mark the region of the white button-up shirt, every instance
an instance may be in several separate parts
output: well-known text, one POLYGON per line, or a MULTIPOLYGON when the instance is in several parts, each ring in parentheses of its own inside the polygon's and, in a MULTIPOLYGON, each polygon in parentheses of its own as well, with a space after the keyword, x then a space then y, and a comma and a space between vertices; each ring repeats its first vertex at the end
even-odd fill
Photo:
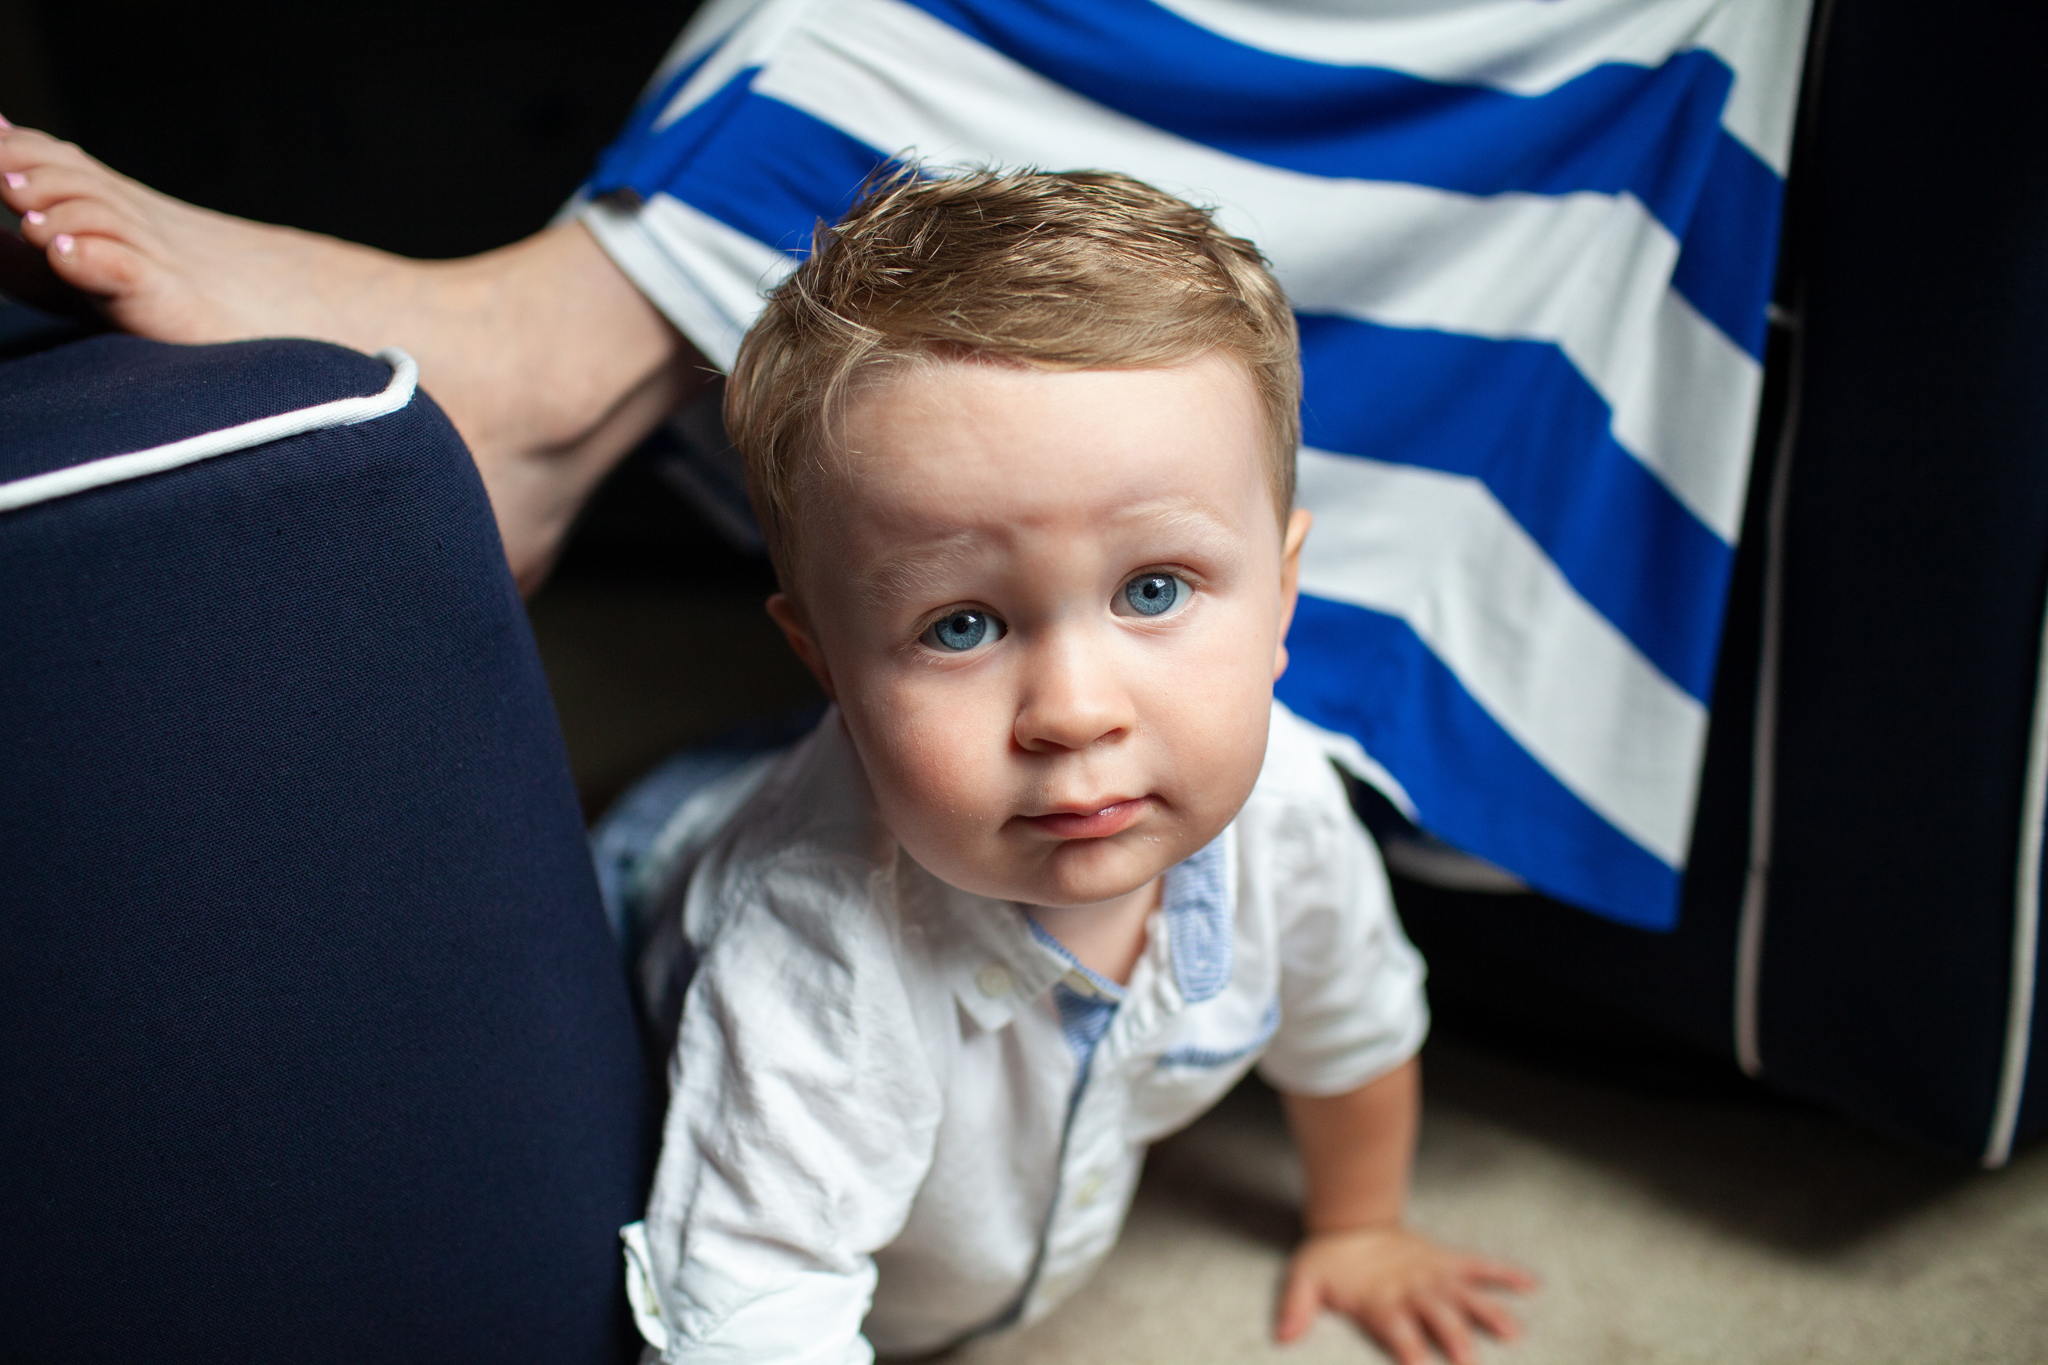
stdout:
POLYGON ((1140 962, 1123 988, 1083 969, 1016 906, 941 884, 902 853, 875 821, 859 761, 835 713, 766 775, 734 783, 734 800, 694 803, 709 840, 694 858, 676 926, 696 951, 672 1066, 663 1148, 645 1223, 627 1230, 629 1286, 643 1330, 665 1362, 855 1362, 940 1348, 982 1329, 1039 1318, 1085 1278, 1115 1243, 1148 1145, 1201 1115, 1252 1066, 1286 1092, 1334 1095, 1373 1080, 1412 1056, 1427 1029, 1420 960, 1400 931, 1376 851, 1353 818, 1321 733, 1276 704, 1262 773, 1243 810, 1212 846, 1171 871, 1140 962))

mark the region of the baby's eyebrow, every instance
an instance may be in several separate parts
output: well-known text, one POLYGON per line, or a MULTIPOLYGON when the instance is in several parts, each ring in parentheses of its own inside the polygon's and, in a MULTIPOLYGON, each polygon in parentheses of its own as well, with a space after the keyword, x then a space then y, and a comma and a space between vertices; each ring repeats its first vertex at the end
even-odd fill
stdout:
POLYGON ((1119 510, 1116 519, 1146 522, 1154 529, 1166 535, 1194 533, 1205 536, 1235 536, 1235 530, 1230 520, 1205 503, 1191 499, 1174 499, 1160 502, 1135 504, 1119 510))
POLYGON ((977 537, 963 531, 885 556, 858 576, 855 586, 862 601, 871 608, 887 608, 941 594, 955 567, 971 555, 977 537))
MULTIPOLYGON (((854 585, 861 601, 872 609, 884 610, 950 596, 953 582, 964 564, 973 558, 984 537, 974 532, 962 531, 918 543, 880 558, 859 574, 854 585)), ((1128 504, 1110 514, 1109 521, 1138 524, 1167 540, 1195 539, 1211 545, 1236 539, 1237 533, 1232 522, 1205 502, 1176 498, 1128 504)))

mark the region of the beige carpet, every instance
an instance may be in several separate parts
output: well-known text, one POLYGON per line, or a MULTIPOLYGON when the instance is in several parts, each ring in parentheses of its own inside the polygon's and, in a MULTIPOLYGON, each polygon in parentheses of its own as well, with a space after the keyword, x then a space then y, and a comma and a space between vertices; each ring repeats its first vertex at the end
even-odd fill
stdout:
MULTIPOLYGON (((1442 1239, 1521 1261, 1545 1283, 1524 1305, 1525 1340, 1482 1357, 1515 1365, 1774 1365, 2048 1361, 2048 1151, 2036 1146, 2002 1173, 1979 1173, 1919 1157, 1801 1106, 1633 1094, 1439 1042, 1426 1055, 1427 1106, 1413 1204, 1417 1223, 1442 1239)), ((1202 1365, 1270 1360, 1319 1365, 1382 1359, 1348 1324, 1328 1316, 1304 1343, 1276 1348, 1265 1333, 1292 1229, 1297 1173, 1273 1097, 1250 1088, 1155 1152, 1124 1238, 1099 1277, 1051 1318, 1028 1331, 977 1343, 948 1358, 957 1365, 1202 1365)))
MULTIPOLYGON (((1446 1240, 1523 1262, 1546 1283, 1525 1305, 1526 1339, 1485 1358, 1517 1365, 1921 1365, 1936 1362, 2048 1363, 2048 1147, 2036 1144, 2003 1173, 1983 1173, 1926 1159, 1812 1110, 1709 1084, 1695 1094, 1631 1090, 1437 1041, 1426 1056, 1427 1105, 1413 1211, 1420 1225, 1446 1240)), ((1124 1239, 1098 1278, 1042 1325, 954 1352, 949 1365, 1203 1365, 1271 1360, 1316 1365, 1384 1359, 1344 1322, 1327 1319, 1298 1346, 1272 1347, 1266 1328, 1293 1227, 1297 1174, 1272 1095, 1248 1086, 1200 1123, 1156 1149, 1124 1239)), ((587 807, 593 811, 664 754, 750 716, 782 711, 812 696, 808 681, 760 612, 755 591, 557 584, 534 603, 533 618, 587 807)))

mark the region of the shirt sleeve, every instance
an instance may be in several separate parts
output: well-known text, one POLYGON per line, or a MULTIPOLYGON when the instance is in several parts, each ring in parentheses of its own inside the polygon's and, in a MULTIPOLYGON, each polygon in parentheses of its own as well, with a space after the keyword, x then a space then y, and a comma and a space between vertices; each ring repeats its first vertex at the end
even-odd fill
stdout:
POLYGON ((706 949, 688 993, 672 1069, 672 1091, 645 1232, 645 1254, 660 1310, 661 1361, 697 1365, 865 1365, 874 1354, 859 1332, 875 1286, 874 1254, 898 1235, 931 1160, 941 1105, 889 930, 873 906, 861 869, 821 858, 778 863, 737 893, 747 898, 706 949))
POLYGON ((1275 829, 1276 896, 1281 970, 1279 1027, 1259 1066, 1260 1075, 1283 1092, 1311 1095, 1343 1094, 1392 1070, 1418 1051, 1428 1030, 1423 961, 1401 930, 1377 849, 1349 811, 1333 773, 1331 798, 1290 810, 1275 829))

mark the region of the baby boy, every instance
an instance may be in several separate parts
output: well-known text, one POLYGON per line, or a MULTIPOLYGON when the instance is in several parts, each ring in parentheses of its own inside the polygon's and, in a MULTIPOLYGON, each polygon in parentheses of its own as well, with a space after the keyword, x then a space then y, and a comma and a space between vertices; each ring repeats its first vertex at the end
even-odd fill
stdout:
POLYGON ((1421 963, 1396 924, 1377 854, 1352 818, 1323 735, 1273 702, 1308 515, 1292 507, 1300 380, 1292 314, 1256 251, 1183 202, 1114 174, 979 173, 881 182, 773 295, 732 372, 726 412, 783 587, 768 608, 835 705, 810 738, 706 812, 671 925, 695 966, 683 998, 662 1155, 645 1223, 627 1230, 629 1284, 643 1331, 668 1362, 849 1362, 936 1350, 985 1329, 1037 1319, 1081 1283, 1115 1242, 1148 1145, 1203 1113, 1254 1065, 1282 1092, 1307 1174, 1305 1238, 1291 1265, 1277 1335, 1297 1337, 1324 1305, 1352 1316, 1402 1361, 1472 1358, 1473 1327, 1510 1337, 1515 1321, 1485 1290, 1528 1287, 1522 1272, 1439 1248, 1403 1225, 1425 1021, 1421 963))

